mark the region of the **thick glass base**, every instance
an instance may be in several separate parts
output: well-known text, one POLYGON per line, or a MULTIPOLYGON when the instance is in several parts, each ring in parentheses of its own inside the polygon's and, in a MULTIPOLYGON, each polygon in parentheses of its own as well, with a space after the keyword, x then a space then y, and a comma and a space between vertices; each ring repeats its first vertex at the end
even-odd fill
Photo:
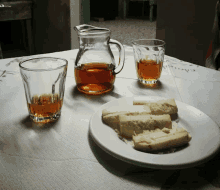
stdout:
POLYGON ((159 80, 150 79, 148 80, 139 79, 139 82, 143 85, 147 87, 153 88, 158 86, 158 84, 159 80))
POLYGON ((41 124, 45 123, 49 123, 54 122, 59 119, 59 118, 61 115, 61 113, 57 113, 57 114, 52 115, 54 116, 46 117, 38 117, 31 115, 30 114, 30 118, 34 121, 32 122, 39 123, 43 123, 41 124))
POLYGON ((139 79, 139 81, 143 84, 156 84, 158 80, 152 80, 154 79, 148 80, 139 79))

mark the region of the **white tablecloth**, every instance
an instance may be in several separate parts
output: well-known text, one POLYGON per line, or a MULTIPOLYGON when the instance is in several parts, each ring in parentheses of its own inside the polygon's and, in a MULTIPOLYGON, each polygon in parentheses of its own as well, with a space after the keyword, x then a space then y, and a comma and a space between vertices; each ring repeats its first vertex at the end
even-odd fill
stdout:
MULTIPOLYGON (((40 128, 31 122, 28 116, 28 112, 24 92, 23 84, 20 76, 18 63, 31 57, 12 58, 0 60, 0 178, 0 189, 9 189, 11 190, 28 189, 132 189, 207 189, 220 189, 220 173, 219 154, 208 162, 199 166, 193 168, 178 170, 155 170, 136 166, 122 161, 110 155, 100 148, 93 140, 89 133, 89 120, 93 113, 102 105, 108 102, 119 98, 139 95, 146 96, 159 96, 169 98, 174 98, 197 108, 206 114, 220 126, 220 72, 189 63, 167 56, 165 58, 161 79, 161 87, 157 89, 142 88, 137 81, 132 48, 126 46, 126 56, 125 65, 121 73, 117 75, 113 91, 103 95, 95 96, 83 95, 76 89, 74 75, 74 62, 78 50, 73 50, 40 55, 30 56, 32 57, 47 56, 64 58, 68 60, 68 70, 65 90, 65 94, 61 118, 49 127, 45 128, 40 128)), ((118 59, 117 50, 112 47, 117 63, 118 59)))

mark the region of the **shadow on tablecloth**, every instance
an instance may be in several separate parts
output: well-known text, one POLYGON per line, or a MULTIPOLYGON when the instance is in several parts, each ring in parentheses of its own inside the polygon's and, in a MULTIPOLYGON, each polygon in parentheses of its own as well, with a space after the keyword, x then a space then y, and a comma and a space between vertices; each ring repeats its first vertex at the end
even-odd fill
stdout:
POLYGON ((88 139, 90 147, 95 157, 100 164, 108 171, 113 174, 126 180, 132 181, 135 183, 140 184, 147 187, 152 187, 156 188, 161 187, 161 190, 174 189, 213 189, 220 188, 220 152, 212 159, 208 162, 192 168, 173 170, 156 170, 149 168, 145 168, 141 167, 125 162, 114 157, 109 154, 100 148, 94 141, 89 132, 88 133, 88 139))

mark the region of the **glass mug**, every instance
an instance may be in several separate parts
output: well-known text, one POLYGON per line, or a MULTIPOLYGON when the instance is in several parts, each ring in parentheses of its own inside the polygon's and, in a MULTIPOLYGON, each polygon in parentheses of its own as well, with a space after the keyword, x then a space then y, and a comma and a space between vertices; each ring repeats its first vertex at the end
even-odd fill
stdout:
POLYGON ((86 94, 90 94, 94 95, 101 94, 111 91, 113 87, 115 80, 116 75, 121 71, 124 65, 124 60, 125 56, 124 49, 123 45, 119 42, 110 38, 110 30, 106 28, 100 28, 85 24, 74 27, 78 34, 79 43, 80 47, 76 58, 75 65, 75 78, 77 89, 81 92, 86 94), (110 48, 109 43, 116 45, 119 50, 119 63, 117 68, 115 62, 114 57, 110 48))
POLYGON ((39 123, 47 123, 55 121, 60 117, 61 113, 61 109, 63 104, 65 85, 66 76, 67 72, 67 67, 68 63, 66 59, 55 58, 44 57, 40 58, 37 58, 26 60, 20 63, 19 63, 21 78, 22 76, 24 86, 27 104, 28 109, 30 117, 34 122, 39 123))
POLYGON ((157 83, 161 75, 163 65, 165 50, 165 42, 161 40, 153 39, 140 39, 132 42, 136 67, 137 76, 140 83, 147 86, 154 87, 157 83))

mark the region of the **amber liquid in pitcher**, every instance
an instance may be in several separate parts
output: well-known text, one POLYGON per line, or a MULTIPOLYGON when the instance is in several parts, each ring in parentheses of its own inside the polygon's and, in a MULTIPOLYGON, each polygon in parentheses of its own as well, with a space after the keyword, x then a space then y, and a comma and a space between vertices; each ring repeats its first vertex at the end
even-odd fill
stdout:
POLYGON ((76 68, 75 69, 75 78, 78 90, 84 93, 89 94, 95 94, 93 95, 105 93, 111 90, 112 90, 115 79, 114 66, 113 64, 99 63, 87 63, 89 64, 84 64, 76 68))
POLYGON ((55 114, 60 112, 63 102, 63 101, 59 96, 58 94, 53 94, 55 95, 49 94, 43 94, 39 96, 36 96, 38 95, 32 97, 31 103, 28 103, 28 108, 31 116, 37 117, 40 118, 47 118, 49 119, 43 121, 46 123, 46 122, 50 122, 49 118, 53 116, 55 114))
POLYGON ((163 62, 158 63, 154 60, 139 60, 141 61, 137 62, 137 71, 139 78, 144 79, 142 80, 150 81, 159 79, 161 74, 163 64, 161 63, 163 62))

